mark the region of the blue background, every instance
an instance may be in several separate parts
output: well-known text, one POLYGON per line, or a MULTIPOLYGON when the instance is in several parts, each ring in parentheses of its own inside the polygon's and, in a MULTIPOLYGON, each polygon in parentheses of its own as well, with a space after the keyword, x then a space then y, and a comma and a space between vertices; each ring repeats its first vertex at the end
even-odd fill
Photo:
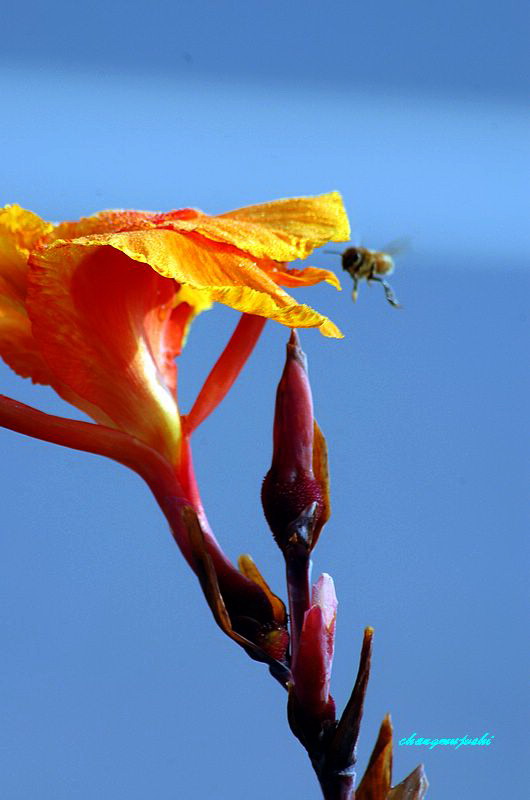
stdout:
MULTIPOLYGON (((325 340, 314 330, 301 334, 310 363, 317 415, 331 451, 333 517, 315 552, 315 578, 323 570, 334 576, 340 601, 333 692, 341 707, 352 687, 364 625, 376 628, 374 665, 359 749, 360 772, 368 759, 382 716, 391 711, 397 741, 414 732, 429 737, 495 734, 490 747, 428 750, 395 746, 395 783, 423 760, 431 783, 430 799, 525 797, 526 681, 523 524, 528 391, 523 344, 528 322, 528 207, 523 190, 528 172, 528 120, 524 94, 528 76, 528 20, 522 3, 442 2, 438 3, 166 3, 93 3, 90 9, 61 3, 19 5, 4 18, 0 77, 2 202, 17 202, 54 221, 113 207, 161 209, 192 205, 213 213, 278 197, 341 189, 359 241, 376 248, 401 235, 412 239, 391 282, 405 309, 397 313, 385 303, 380 287, 362 287, 356 307, 350 301, 347 275, 342 295, 325 285, 296 295, 329 314, 347 335, 344 341, 325 340)), ((220 635, 146 488, 135 475, 112 463, 0 431, 2 461, 0 571, 2 665, 0 767, 1 796, 9 800, 169 800, 173 798, 319 798, 318 788, 304 753, 287 729, 283 694, 266 672, 220 635)), ((283 591, 281 560, 260 513, 259 486, 268 467, 275 386, 281 370, 287 330, 271 324, 230 396, 195 436, 195 459, 204 501, 214 528, 231 556, 250 551, 277 591, 283 591)), ((198 319, 181 361, 181 406, 185 412, 238 317, 222 306, 198 319)), ((53 413, 76 415, 48 390, 30 386, 0 364, 0 391, 53 413)), ((339 258, 319 253, 309 263, 339 269, 339 258)))

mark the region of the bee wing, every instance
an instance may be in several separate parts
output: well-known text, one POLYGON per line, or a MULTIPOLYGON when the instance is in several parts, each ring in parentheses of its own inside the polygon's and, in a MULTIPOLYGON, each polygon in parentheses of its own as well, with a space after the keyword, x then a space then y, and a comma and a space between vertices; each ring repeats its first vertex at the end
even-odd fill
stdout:
POLYGON ((399 255, 411 249, 411 245, 412 246, 410 237, 399 237, 389 242, 381 248, 381 251, 391 256, 399 255))

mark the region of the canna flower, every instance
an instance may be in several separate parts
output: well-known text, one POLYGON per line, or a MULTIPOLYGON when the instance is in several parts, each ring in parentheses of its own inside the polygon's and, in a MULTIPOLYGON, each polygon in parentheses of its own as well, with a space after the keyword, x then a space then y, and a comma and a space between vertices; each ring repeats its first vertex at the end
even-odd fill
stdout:
MULTIPOLYGON (((52 386, 61 396, 100 423, 123 430, 157 450, 173 465, 179 460, 182 432, 176 401, 177 374, 174 359, 181 351, 193 318, 216 301, 263 320, 269 318, 291 327, 317 327, 325 336, 340 336, 339 330, 326 318, 307 306, 298 304, 282 287, 307 286, 324 280, 338 287, 334 273, 317 268, 291 269, 286 265, 296 258, 304 258, 316 247, 328 241, 341 241, 349 237, 348 221, 338 192, 322 196, 278 201, 213 216, 189 209, 163 213, 124 211, 103 212, 76 222, 53 225, 14 205, 0 211, 0 355, 18 374, 52 386)), ((233 350, 244 348, 249 324, 233 350)))
POLYGON ((0 210, 0 355, 19 375, 53 387, 62 398, 90 416, 97 425, 51 417, 5 398, 0 400, 0 424, 47 440, 107 455, 134 469, 146 479, 169 521, 176 541, 198 577, 220 627, 261 660, 281 660, 287 648, 285 609, 250 562, 244 559, 238 571, 225 556, 209 528, 194 477, 190 443, 191 434, 224 398, 254 347, 267 318, 290 327, 316 327, 324 336, 341 337, 334 323, 308 306, 297 303, 284 289, 326 281, 340 289, 335 273, 312 267, 293 269, 290 264, 326 242, 348 240, 350 227, 338 192, 315 197, 281 200, 212 216, 190 208, 169 212, 105 211, 75 222, 52 224, 15 205, 0 210), (232 337, 210 373, 189 413, 183 416, 178 408, 176 359, 185 344, 193 319, 217 301, 243 313, 232 337))
MULTIPOLYGON (((268 664, 271 674, 289 691, 288 712, 290 726, 307 750, 326 798, 353 797, 355 753, 370 669, 372 628, 365 630, 356 682, 342 715, 337 720, 330 685, 337 607, 333 580, 325 573, 310 590, 310 554, 330 513, 326 444, 314 417, 305 357, 293 329, 276 400, 273 459, 261 492, 265 515, 286 562, 290 629, 284 604, 271 590, 249 555, 240 556, 237 568, 229 561, 210 530, 194 475, 190 436, 226 395, 252 351, 268 318, 294 329, 316 327, 324 336, 342 336, 333 323, 312 308, 297 303, 284 289, 326 281, 340 289, 335 273, 312 267, 299 269, 288 266, 327 242, 349 240, 348 221, 338 192, 325 195, 276 201, 211 217, 192 208, 169 212, 105 211, 72 223, 52 224, 15 205, 0 209, 0 356, 20 375, 54 388, 62 398, 92 418, 90 423, 49 415, 0 395, 0 425, 37 438, 109 457, 135 470, 147 482, 168 521, 175 540, 197 576, 217 625, 254 659, 268 664), (217 301, 243 313, 231 338, 210 371, 190 411, 183 416, 178 407, 176 362, 195 318, 217 301)), ((392 728, 387 717, 356 795, 359 800, 422 800, 428 785, 421 767, 392 789, 392 728)))

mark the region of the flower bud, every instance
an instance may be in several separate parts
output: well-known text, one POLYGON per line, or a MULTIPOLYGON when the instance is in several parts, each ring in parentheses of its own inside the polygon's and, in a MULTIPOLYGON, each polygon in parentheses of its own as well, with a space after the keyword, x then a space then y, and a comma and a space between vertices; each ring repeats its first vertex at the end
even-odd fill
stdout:
POLYGON ((273 436, 273 457, 271 467, 264 480, 262 488, 262 500, 265 516, 275 539, 281 549, 285 550, 297 526, 297 521, 310 513, 310 522, 306 537, 309 550, 314 546, 320 530, 329 517, 329 508, 325 441, 313 417, 313 405, 305 355, 301 349, 297 334, 293 329, 288 343, 285 367, 277 390, 273 436))
POLYGON ((333 657, 336 615, 338 605, 332 577, 324 573, 313 587, 311 605, 305 614, 297 652, 292 669, 293 677, 293 692, 299 706, 308 717, 317 720, 334 719, 335 709, 334 702, 330 694, 330 682, 333 657))

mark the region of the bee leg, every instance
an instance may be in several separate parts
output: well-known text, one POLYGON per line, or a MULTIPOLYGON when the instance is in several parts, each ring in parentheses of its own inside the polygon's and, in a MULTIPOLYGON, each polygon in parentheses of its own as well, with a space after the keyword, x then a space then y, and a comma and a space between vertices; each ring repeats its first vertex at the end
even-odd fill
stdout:
POLYGON ((395 308, 402 308, 401 304, 400 304, 395 295, 391 287, 387 281, 383 280, 381 282, 383 286, 386 298, 390 305, 395 308))
POLYGON ((387 281, 376 275, 370 275, 371 279, 382 284, 384 291, 386 299, 392 307, 397 308, 402 308, 396 297, 390 285, 387 281))
POLYGON ((352 298, 353 302, 356 302, 358 295, 358 289, 359 281, 357 277, 353 277, 353 283, 352 298))

